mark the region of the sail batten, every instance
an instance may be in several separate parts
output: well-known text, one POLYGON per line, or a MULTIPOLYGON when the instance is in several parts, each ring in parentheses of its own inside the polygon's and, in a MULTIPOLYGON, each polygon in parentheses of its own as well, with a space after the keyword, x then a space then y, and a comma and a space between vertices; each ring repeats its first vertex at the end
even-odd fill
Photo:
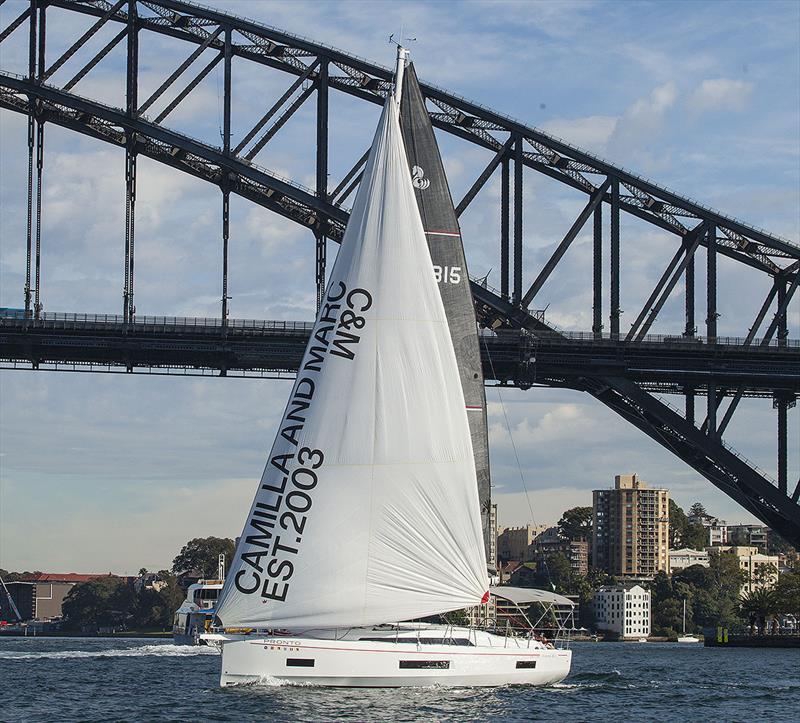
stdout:
POLYGON ((447 320, 437 286, 407 164, 396 102, 392 97, 386 103, 332 275, 218 605, 218 616, 224 625, 297 629, 369 625, 419 617, 478 604, 487 589, 478 497, 468 418, 447 320))

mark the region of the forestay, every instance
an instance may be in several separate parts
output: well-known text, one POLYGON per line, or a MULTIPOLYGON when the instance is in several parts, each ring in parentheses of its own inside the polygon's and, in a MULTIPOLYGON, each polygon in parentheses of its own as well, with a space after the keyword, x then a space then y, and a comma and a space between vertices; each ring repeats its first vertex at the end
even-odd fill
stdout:
POLYGON ((413 190, 399 126, 397 101, 390 97, 385 106, 346 232, 330 277, 328 288, 217 608, 223 626, 303 629, 368 625, 405 620, 478 604, 488 592, 473 456, 465 403, 449 331, 413 190))

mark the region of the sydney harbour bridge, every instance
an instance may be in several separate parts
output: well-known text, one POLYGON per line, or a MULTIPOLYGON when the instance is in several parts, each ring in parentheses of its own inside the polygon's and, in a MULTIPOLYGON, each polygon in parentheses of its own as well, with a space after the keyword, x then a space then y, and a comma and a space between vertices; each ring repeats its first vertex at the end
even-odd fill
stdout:
MULTIPOLYGON (((0 109, 26 116, 28 136, 27 211, 26 278, 18 309, 0 315, 0 366, 8 368, 274 377, 293 374, 299 363, 312 324, 229 318, 228 257, 231 193, 307 228, 319 300, 326 280, 327 240, 340 240, 367 155, 360 156, 340 179, 329 175, 330 98, 335 92, 374 106, 382 103, 392 84, 392 71, 345 52, 245 19, 177 0, 20 0, 9 5, 20 10, 0 32, 0 43, 24 35, 29 67, 24 76, 0 67, 0 109), (124 149, 125 225, 120 231, 121 314, 44 313, 41 233, 45 130, 49 123, 124 149), (137 159, 144 156, 214 185, 221 192, 221 308, 218 318, 183 318, 135 314, 137 159), (254 160, 306 103, 314 107, 315 130, 306 142, 315 149, 315 191, 262 168, 254 160), (170 116, 218 65, 222 76, 221 146, 212 145, 176 130, 170 116), (254 65, 264 66, 284 78, 284 93, 264 101, 263 116, 235 143, 231 129, 234 73, 248 73, 254 65), (139 91, 140 45, 149 33, 167 36, 185 46, 184 60, 175 66, 164 63, 162 84, 145 98, 139 91), (116 48, 127 58, 118 83, 125 88, 125 107, 112 107, 83 90, 97 67, 116 48), (48 17, 64 10, 87 20, 64 47, 48 48, 48 17), (108 41, 86 58, 85 48, 98 35, 108 41)), ((487 383, 527 388, 541 385, 584 391, 630 422, 788 540, 800 545, 800 480, 789 479, 790 438, 788 421, 800 391, 800 340, 790 338, 787 320, 797 313, 795 295, 800 277, 800 245, 711 209, 524 124, 440 88, 422 84, 431 119, 436 130, 485 151, 488 162, 456 206, 460 216, 498 175, 501 192, 496 208, 499 290, 478 279, 471 280, 487 383), (574 190, 586 203, 543 266, 523 258, 525 190, 523 171, 528 169, 574 190), (539 291, 564 268, 563 258, 585 226, 591 231, 591 330, 567 332, 557 328, 537 306, 539 291), (645 222, 672 240, 672 257, 624 329, 621 323, 620 292, 625 216, 645 222), (725 434, 742 398, 762 398, 775 411, 775 479, 757 467, 726 442, 725 434), (718 261, 723 258, 768 281, 766 298, 753 298, 751 314, 735 337, 718 335, 718 261), (681 334, 657 334, 660 311, 675 293, 683 294, 685 324, 681 334), (675 395, 676 406, 664 400, 664 395, 675 395)))

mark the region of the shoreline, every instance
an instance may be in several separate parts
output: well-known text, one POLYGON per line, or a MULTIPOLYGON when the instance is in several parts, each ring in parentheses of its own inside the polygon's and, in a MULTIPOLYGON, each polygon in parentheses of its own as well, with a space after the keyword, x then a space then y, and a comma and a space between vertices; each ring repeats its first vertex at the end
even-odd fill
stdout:
POLYGON ((14 630, 16 631, 0 631, 0 639, 5 638, 68 638, 89 639, 93 638, 100 639, 172 639, 173 635, 171 631, 167 632, 159 631, 154 632, 146 631, 126 631, 118 633, 85 633, 78 631, 47 631, 27 632, 14 630))

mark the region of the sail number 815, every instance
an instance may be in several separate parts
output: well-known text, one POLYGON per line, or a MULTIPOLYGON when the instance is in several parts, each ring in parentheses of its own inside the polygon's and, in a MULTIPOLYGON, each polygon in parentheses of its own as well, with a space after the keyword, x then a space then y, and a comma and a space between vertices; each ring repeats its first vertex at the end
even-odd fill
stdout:
POLYGON ((460 266, 445 266, 433 265, 435 279, 437 283, 443 283, 458 284, 461 280, 461 272, 462 270, 460 266))

